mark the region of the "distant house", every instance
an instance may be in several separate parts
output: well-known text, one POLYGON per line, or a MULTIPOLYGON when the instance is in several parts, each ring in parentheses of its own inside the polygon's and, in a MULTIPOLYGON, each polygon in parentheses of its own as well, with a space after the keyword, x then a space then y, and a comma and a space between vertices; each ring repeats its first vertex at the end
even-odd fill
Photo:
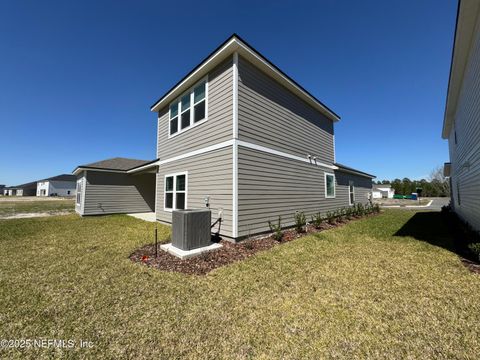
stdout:
POLYGON ((304 212, 308 218, 319 211, 323 214, 358 203, 367 204, 372 190, 372 175, 337 163, 335 157, 335 145, 334 126, 341 118, 239 37, 234 35, 222 44, 152 106, 151 110, 157 114, 157 159, 151 162, 128 159, 113 159, 78 167, 73 171, 77 178, 77 212, 83 215, 122 212, 155 211, 157 220, 164 223, 172 223, 172 210, 208 207, 212 210, 212 223, 221 220, 219 232, 222 237, 234 240, 269 231, 268 221, 281 217, 284 226, 292 226, 295 211, 304 212))
POLYGON ((480 231, 480 76, 480 0, 461 0, 459 3, 453 51, 442 135, 443 139, 448 139, 450 162, 445 164, 444 175, 450 176, 451 192, 451 201, 455 212, 464 220, 480 231))
POLYGON ((4 194, 4 189, 7 187, 4 185, 0 185, 0 194, 4 195, 2 194, 4 194))
POLYGON ((16 190, 11 187, 5 187, 3 190, 3 195, 8 196, 12 196, 16 195, 16 190))
POLYGON ((37 182, 35 181, 15 186, 10 188, 12 190, 11 194, 8 195, 13 196, 35 196, 36 194, 37 182))
POLYGON ((64 174, 37 181, 36 196, 74 196, 76 187, 76 176, 69 174, 64 174))
POLYGON ((372 196, 374 198, 393 198, 395 194, 395 190, 392 188, 390 184, 375 184, 373 185, 372 196))

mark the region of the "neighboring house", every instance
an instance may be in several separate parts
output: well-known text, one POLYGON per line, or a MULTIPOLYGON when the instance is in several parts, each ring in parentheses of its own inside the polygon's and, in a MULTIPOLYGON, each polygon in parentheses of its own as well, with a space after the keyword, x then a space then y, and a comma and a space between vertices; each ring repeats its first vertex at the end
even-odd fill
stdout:
POLYGON ((3 196, 4 192, 4 191, 6 187, 5 185, 0 185, 0 194, 2 194, 3 196))
POLYGON ((76 182, 77 178, 75 175, 67 174, 60 175, 38 181, 37 184, 36 196, 74 196, 76 187, 76 182))
POLYGON ((452 206, 457 214, 465 221, 471 224, 476 230, 480 231, 480 0, 461 0, 459 3, 453 53, 451 65, 442 137, 449 142, 450 163, 446 164, 444 171, 446 176, 450 176, 452 206))
POLYGON ((37 182, 35 181, 36 182, 31 182, 12 187, 10 188, 11 192, 11 193, 8 194, 11 196, 35 196, 36 192, 37 182))
POLYGON ((393 198, 395 194, 395 190, 392 188, 390 184, 374 184, 373 186, 372 197, 375 198, 393 198))
POLYGON ((276 221, 280 215, 284 226, 292 226, 295 211, 304 211, 308 217, 319 211, 323 213, 360 202, 367 203, 371 192, 373 175, 336 163, 334 141, 334 124, 340 117, 285 74, 239 37, 234 34, 152 106, 151 110, 158 113, 157 160, 118 166, 103 162, 78 167, 74 172, 77 176, 79 193, 77 211, 83 215, 96 213, 131 212, 130 205, 142 203, 138 211, 155 211, 157 220, 166 223, 171 223, 172 209, 211 207, 212 211, 212 222, 222 217, 220 233, 223 237, 236 240, 252 235, 269 231, 268 220, 276 221), (156 203, 146 208, 139 197, 156 203), (141 185, 133 183, 137 177, 147 177, 141 185), (122 193, 127 190, 131 199, 125 198, 122 193), (154 190, 150 199, 146 194, 154 190))
POLYGON ((155 173, 151 168, 139 173, 130 171, 151 163, 150 161, 122 158, 113 158, 85 165, 78 166, 74 171, 76 178, 76 211, 81 215, 92 215, 122 213, 127 213, 150 212, 155 211, 155 173))
POLYGON ((5 187, 3 191, 3 195, 8 196, 12 196, 16 195, 16 190, 11 187, 5 187))

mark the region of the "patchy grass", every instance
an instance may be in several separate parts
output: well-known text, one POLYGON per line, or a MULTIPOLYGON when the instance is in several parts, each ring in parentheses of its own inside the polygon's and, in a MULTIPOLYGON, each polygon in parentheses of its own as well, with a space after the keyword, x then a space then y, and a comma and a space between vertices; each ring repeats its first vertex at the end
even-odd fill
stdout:
POLYGON ((49 200, 41 201, 43 200, 27 201, 20 200, 18 201, 0 201, 0 217, 5 216, 9 216, 21 213, 50 213, 71 211, 72 213, 74 210, 74 199, 66 199, 64 200, 54 200, 56 201, 49 200))
MULTIPOLYGON (((0 350, 0 358, 49 358, 62 355, 74 358, 313 358, 337 357, 344 358, 476 358, 480 350, 480 277, 469 272, 449 249, 453 244, 438 214, 390 210, 381 215, 353 222, 342 227, 299 239, 260 253, 244 261, 220 268, 203 277, 161 271, 131 262, 128 257, 136 248, 153 240, 153 225, 124 215, 83 218, 71 216, 1 221, 0 226, 0 247, 3 251, 0 266, 0 339, 72 339, 93 341, 94 348, 0 350)), ((169 227, 159 225, 159 236, 165 240, 169 235, 169 227)))
POLYGON ((389 199, 383 198, 381 199, 373 199, 374 203, 378 203, 381 206, 421 206, 426 205, 433 199, 429 198, 421 198, 417 200, 405 199, 389 199))

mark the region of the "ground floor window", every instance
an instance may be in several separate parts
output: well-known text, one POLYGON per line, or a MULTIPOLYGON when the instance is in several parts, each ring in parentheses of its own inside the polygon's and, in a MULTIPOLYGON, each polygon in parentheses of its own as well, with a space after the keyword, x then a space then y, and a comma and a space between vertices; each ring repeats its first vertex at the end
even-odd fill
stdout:
POLYGON ((349 181, 349 204, 352 205, 355 203, 354 185, 354 183, 353 181, 349 181))
POLYGON ((175 174, 165 175, 164 201, 164 207, 167 211, 179 209, 185 209, 187 205, 187 173, 179 173, 175 174))
POLYGON ((334 174, 325 173, 325 197, 328 198, 334 198, 335 196, 335 178, 334 174))

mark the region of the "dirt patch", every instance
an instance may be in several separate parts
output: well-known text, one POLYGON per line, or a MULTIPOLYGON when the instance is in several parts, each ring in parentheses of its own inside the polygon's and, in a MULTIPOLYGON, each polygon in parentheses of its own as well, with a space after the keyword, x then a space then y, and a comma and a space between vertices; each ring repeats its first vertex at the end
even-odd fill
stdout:
POLYGON ((73 201, 75 197, 62 197, 32 196, 1 196, 0 199, 0 203, 5 202, 39 202, 52 201, 50 202, 61 201, 69 200, 73 201))
POLYGON ((13 215, 1 216, 0 215, 0 220, 17 219, 31 218, 40 217, 59 216, 72 214, 74 212, 72 211, 59 211, 57 212, 46 212, 26 213, 18 213, 13 215))
MULTIPOLYGON (((335 225, 325 223, 318 229, 308 224, 306 231, 302 233, 298 233, 294 230, 285 230, 281 241, 274 240, 271 235, 259 238, 252 239, 248 239, 238 243, 233 243, 222 240, 220 242, 223 246, 217 250, 212 251, 205 253, 193 258, 182 260, 162 250, 158 245, 157 257, 155 257, 155 244, 149 244, 137 250, 129 256, 132 261, 142 263, 148 266, 164 271, 171 271, 194 275, 205 275, 216 268, 249 258, 257 253, 294 240, 309 234, 315 233, 341 226, 356 219, 338 221, 335 225)), ((374 216, 377 214, 372 214, 364 217, 374 216)))

